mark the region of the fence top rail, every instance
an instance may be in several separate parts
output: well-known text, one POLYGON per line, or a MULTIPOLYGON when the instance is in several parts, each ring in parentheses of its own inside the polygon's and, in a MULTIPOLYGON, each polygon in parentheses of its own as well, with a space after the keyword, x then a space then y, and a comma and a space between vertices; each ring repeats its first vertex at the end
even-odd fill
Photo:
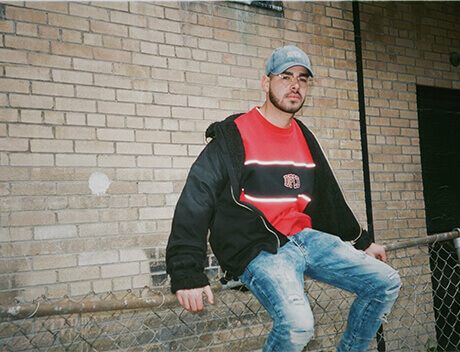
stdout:
POLYGON ((449 240, 454 239, 460 237, 460 229, 458 228, 452 231, 443 233, 435 234, 428 236, 415 239, 401 241, 383 245, 387 251, 393 251, 399 249, 407 248, 422 245, 431 244, 435 242, 440 242, 449 240))
POLYGON ((21 304, 6 306, 0 306, 0 318, 9 318, 12 320, 44 316, 73 314, 131 309, 153 308, 152 307, 160 308, 165 305, 175 302, 175 297, 172 295, 166 295, 161 293, 157 293, 146 297, 137 297, 134 295, 128 295, 121 298, 113 297, 106 300, 94 300, 92 296, 86 297, 79 301, 67 299, 57 302, 40 302, 32 304, 21 304))
MULTIPOLYGON (((129 292, 123 297, 116 297, 113 293, 111 298, 103 300, 95 296, 84 297, 79 302, 72 299, 66 299, 59 301, 47 301, 29 304, 19 304, 7 306, 0 306, 0 319, 7 320, 11 320, 26 319, 34 317, 75 314, 97 312, 102 312, 122 310, 152 308, 160 308, 163 306, 175 304, 177 301, 175 295, 152 291, 148 286, 141 292, 141 296, 137 296, 129 292), (148 294, 143 296, 143 292, 148 294)), ((415 239, 392 243, 384 245, 385 249, 388 251, 418 246, 460 238, 460 229, 456 229, 450 232, 442 233, 415 239)), ((231 284, 222 285, 219 281, 211 286, 213 291, 216 293, 228 288, 232 288, 231 284)))

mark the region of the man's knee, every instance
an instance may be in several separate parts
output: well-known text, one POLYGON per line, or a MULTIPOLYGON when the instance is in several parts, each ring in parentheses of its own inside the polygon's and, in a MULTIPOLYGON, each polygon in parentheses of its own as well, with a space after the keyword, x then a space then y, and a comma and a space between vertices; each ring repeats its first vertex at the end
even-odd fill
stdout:
POLYGON ((297 345, 304 346, 308 344, 308 343, 312 338, 314 334, 313 326, 311 329, 305 330, 291 330, 290 333, 290 340, 292 344, 297 345))
POLYGON ((290 304, 289 308, 284 311, 283 317, 284 318, 274 322, 275 328, 279 333, 289 336, 290 343, 293 345, 304 346, 310 341, 314 334, 314 319, 307 301, 302 297, 293 295, 288 297, 290 304))
POLYGON ((398 295, 402 284, 401 279, 399 274, 396 270, 392 270, 392 272, 388 275, 387 280, 388 280, 388 284, 386 292, 387 296, 388 296, 395 299, 398 295))
POLYGON ((396 270, 392 269, 392 270, 380 276, 379 281, 378 289, 378 294, 382 300, 389 301, 395 301, 398 296, 401 286, 401 279, 399 274, 396 270))
MULTIPOLYGON (((297 313, 297 317, 290 319, 286 321, 282 324, 282 328, 289 336, 290 340, 293 345, 300 345, 304 346, 310 341, 314 334, 314 322, 313 317, 308 310, 300 316, 297 313)), ((299 312, 303 310, 299 307, 299 312)))
POLYGON ((282 333, 289 337, 289 341, 291 345, 304 347, 312 338, 314 334, 314 330, 313 321, 308 319, 303 320, 299 320, 295 322, 290 322, 292 323, 287 322, 281 326, 282 333))

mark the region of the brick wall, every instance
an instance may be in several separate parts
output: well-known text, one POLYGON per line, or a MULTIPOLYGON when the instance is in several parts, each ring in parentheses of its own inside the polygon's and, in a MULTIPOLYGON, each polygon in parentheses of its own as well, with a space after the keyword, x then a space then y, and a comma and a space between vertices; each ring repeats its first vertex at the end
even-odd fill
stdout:
POLYGON ((363 31, 363 53, 365 65, 365 91, 367 107, 368 134, 375 227, 377 235, 382 240, 392 240, 426 235, 423 191, 421 172, 416 89, 416 85, 460 89, 460 69, 450 64, 449 53, 459 51, 460 45, 459 4, 440 2, 415 3, 401 2, 362 3, 361 10, 361 24, 363 31))
MULTIPOLYGON (((205 145, 203 132, 210 123, 235 112, 243 112, 264 101, 260 83, 266 59, 275 47, 285 44, 298 45, 310 55, 315 74, 309 97, 299 117, 317 133, 353 208, 365 224, 365 214, 351 2, 285 2, 284 14, 230 2, 97 2, 93 3, 61 2, 13 2, 1 5, 0 77, 0 302, 10 304, 14 297, 30 300, 38 296, 58 297, 143 287, 152 284, 150 272, 154 271, 154 285, 162 285, 165 279, 164 252, 174 207, 190 165, 205 145), (109 181, 89 179, 96 173, 107 175, 109 181), (99 195, 90 185, 105 189, 99 195)), ((448 63, 448 53, 459 48, 458 6, 454 3, 361 3, 366 95, 374 213, 377 239, 384 240, 424 235, 424 211, 419 158, 415 84, 459 88, 459 70, 448 63)))

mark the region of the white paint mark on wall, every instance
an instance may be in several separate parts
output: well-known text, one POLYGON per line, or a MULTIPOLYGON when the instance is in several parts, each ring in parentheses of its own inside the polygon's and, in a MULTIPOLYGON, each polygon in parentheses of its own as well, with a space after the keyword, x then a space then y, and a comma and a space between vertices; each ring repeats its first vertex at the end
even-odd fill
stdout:
POLYGON ((93 195, 105 195, 107 190, 109 187, 111 182, 109 178, 106 174, 99 172, 95 172, 90 176, 89 181, 89 187, 91 190, 93 195))

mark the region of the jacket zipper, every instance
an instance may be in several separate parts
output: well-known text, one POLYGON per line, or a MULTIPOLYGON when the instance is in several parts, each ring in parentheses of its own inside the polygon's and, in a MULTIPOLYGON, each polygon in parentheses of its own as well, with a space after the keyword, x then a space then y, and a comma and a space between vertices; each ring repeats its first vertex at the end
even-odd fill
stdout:
MULTIPOLYGON (((278 236, 274 231, 269 228, 264 217, 259 214, 258 214, 261 219, 263 223, 265 228, 272 234, 274 235, 277 241, 277 248, 280 248, 281 246, 280 240, 278 236)), ((246 209, 252 212, 254 212, 254 210, 249 207, 246 206, 237 201, 235 195, 234 196, 234 191, 232 183, 230 181, 231 195, 233 200, 237 205, 246 209)), ((230 171, 231 170, 227 171, 230 172, 230 171)))
MULTIPOLYGON (((269 228, 264 218, 260 214, 259 216, 263 222, 263 223, 265 227, 270 233, 274 235, 277 241, 277 248, 280 248, 281 246, 280 240, 278 236, 274 231, 269 228)), ((230 185, 232 198, 236 204, 252 212, 254 212, 254 210, 249 207, 242 204, 236 200, 234 193, 233 187, 234 186, 230 185)))
POLYGON ((363 231, 362 227, 361 226, 360 224, 360 232, 358 236, 359 237, 357 237, 353 240, 350 241, 350 243, 354 246, 357 242, 361 236, 363 231))
POLYGON ((311 133, 315 139, 321 150, 329 167, 336 182, 342 195, 343 199, 344 199, 346 204, 349 208, 360 228, 360 232, 358 236, 354 239, 349 242, 353 245, 355 245, 362 235, 363 231, 363 229, 357 218, 355 214, 352 210, 349 204, 341 186, 337 179, 328 159, 328 158, 323 149, 316 136, 312 133, 311 133))

